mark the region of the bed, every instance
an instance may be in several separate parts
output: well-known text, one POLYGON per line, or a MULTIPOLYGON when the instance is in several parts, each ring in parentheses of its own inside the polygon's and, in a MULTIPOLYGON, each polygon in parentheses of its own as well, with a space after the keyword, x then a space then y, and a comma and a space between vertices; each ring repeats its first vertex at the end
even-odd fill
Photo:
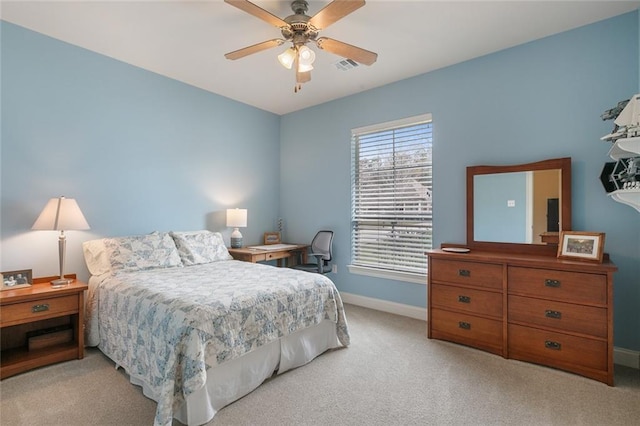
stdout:
POLYGON ((224 245, 220 234, 208 231, 173 232, 94 240, 83 243, 84 255, 90 274, 85 320, 85 340, 88 346, 95 346, 127 372, 132 383, 141 386, 144 394, 158 403, 154 425, 170 425, 174 418, 185 424, 197 425, 209 422, 218 410, 252 391, 268 378, 305 364, 329 349, 349 346, 349 333, 341 298, 332 281, 323 275, 233 260, 224 245))

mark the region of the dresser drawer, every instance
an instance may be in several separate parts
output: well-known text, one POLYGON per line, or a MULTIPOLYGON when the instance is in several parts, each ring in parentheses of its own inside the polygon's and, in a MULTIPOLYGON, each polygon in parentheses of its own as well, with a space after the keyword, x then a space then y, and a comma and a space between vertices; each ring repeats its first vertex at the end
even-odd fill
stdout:
POLYGON ((503 273, 502 265, 498 264, 491 264, 463 261, 457 261, 438 259, 432 259, 429 273, 431 276, 432 281, 469 285, 484 288, 502 289, 503 284, 503 273))
POLYGON ((451 286, 436 284, 432 284, 429 296, 433 306, 495 317, 501 320, 503 311, 502 306, 502 293, 478 290, 462 287, 451 286))
POLYGON ((533 328, 510 324, 508 328, 509 341, 508 343, 509 357, 564 368, 571 371, 572 367, 584 367, 599 370, 607 370, 607 342, 603 341, 579 337, 533 328))
POLYGON ((607 310, 602 308, 538 299, 509 295, 508 300, 508 321, 553 328, 558 330, 585 334, 603 338, 607 338, 607 310))
POLYGON ((0 324, 3 326, 17 324, 24 322, 29 322, 41 319, 54 317, 67 314, 77 313, 79 304, 77 295, 66 296, 42 299, 34 301, 3 305, 0 311, 0 324))
POLYGON ((581 303, 605 306, 607 302, 607 275, 530 268, 514 267, 508 267, 508 294, 515 294, 532 296, 574 303, 581 303))
POLYGON ((479 317, 465 313, 453 312, 437 309, 432 309, 431 316, 432 337, 449 340, 501 354, 502 350, 502 321, 494 320, 479 317))

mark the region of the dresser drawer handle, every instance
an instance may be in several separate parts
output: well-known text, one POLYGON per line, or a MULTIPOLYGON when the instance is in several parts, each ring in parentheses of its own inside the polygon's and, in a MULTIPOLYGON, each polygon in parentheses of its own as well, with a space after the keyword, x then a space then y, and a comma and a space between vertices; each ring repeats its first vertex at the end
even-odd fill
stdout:
POLYGON ((466 277, 470 277, 471 273, 471 271, 463 269, 460 269, 458 272, 460 276, 466 277))
POLYGON ((49 310, 49 304, 39 304, 37 305, 33 305, 32 308, 32 313, 44 312, 49 310))
POLYGON ((556 350, 561 350, 561 344, 557 342, 547 340, 546 342, 545 340, 545 347, 549 349, 556 350))
POLYGON ((471 324, 467 322, 464 322, 460 321, 459 324, 459 328, 467 330, 470 330, 471 328, 471 324))
POLYGON ((560 281, 558 280, 549 279, 545 279, 545 286, 548 287, 556 288, 560 287, 560 281))
POLYGON ((459 295, 458 298, 458 302, 463 303, 469 303, 471 302, 471 298, 469 296, 459 295))
POLYGON ((562 314, 558 311, 549 310, 545 310, 545 317, 550 318, 557 319, 561 319, 562 314))

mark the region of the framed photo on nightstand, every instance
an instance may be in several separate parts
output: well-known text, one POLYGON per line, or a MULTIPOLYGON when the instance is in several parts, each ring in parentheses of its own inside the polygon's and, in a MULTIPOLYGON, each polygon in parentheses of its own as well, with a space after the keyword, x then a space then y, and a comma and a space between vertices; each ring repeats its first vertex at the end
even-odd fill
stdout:
POLYGON ((2 272, 2 284, 1 291, 10 290, 29 287, 32 285, 32 270, 31 269, 27 270, 18 270, 14 271, 2 272))

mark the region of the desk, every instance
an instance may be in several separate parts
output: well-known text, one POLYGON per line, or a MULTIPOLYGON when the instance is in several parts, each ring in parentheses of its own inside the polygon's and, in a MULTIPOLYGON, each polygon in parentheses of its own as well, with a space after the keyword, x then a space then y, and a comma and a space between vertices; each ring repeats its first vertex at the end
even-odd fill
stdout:
POLYGON ((308 244, 286 244, 286 247, 266 250, 252 248, 248 247, 238 248, 229 248, 228 250, 234 259, 253 263, 265 261, 277 260, 277 266, 282 268, 283 264, 282 260, 286 258, 288 267, 294 266, 297 262, 297 256, 300 255, 302 263, 307 263, 307 250, 309 246, 308 244))

